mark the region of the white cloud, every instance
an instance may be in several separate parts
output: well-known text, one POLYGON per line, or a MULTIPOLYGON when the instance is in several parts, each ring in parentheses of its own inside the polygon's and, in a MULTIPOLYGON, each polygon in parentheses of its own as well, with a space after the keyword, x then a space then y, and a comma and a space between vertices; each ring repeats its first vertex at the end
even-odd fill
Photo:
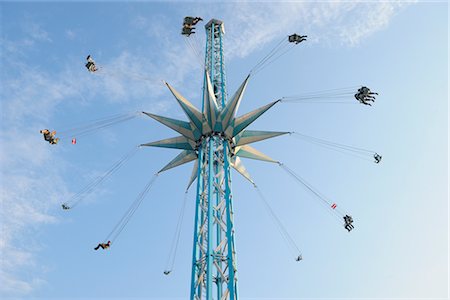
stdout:
POLYGON ((30 23, 26 25, 25 30, 28 33, 32 39, 38 42, 52 42, 52 41, 49 36, 48 32, 42 29, 41 25, 40 25, 36 23, 30 23))
POLYGON ((378 31, 386 28, 398 9, 405 4, 399 3, 381 2, 376 4, 366 3, 347 12, 350 16, 352 12, 356 12, 360 9, 363 13, 364 21, 354 20, 353 21, 351 26, 345 26, 341 24, 337 27, 337 32, 342 40, 350 45, 357 45, 372 34, 378 31))
POLYGON ((66 37, 70 40, 74 40, 75 39, 77 35, 74 30, 69 29, 68 28, 65 32, 66 37))
POLYGON ((217 8, 207 8, 200 12, 206 15, 216 15, 225 22, 226 32, 226 42, 227 58, 244 57, 256 50, 260 49, 273 40, 294 33, 307 34, 309 43, 320 43, 328 45, 355 46, 374 33, 385 28, 398 11, 411 3, 398 1, 370 2, 352 2, 344 1, 322 2, 303 2, 280 2, 256 3, 252 2, 225 4, 218 5, 217 8))
POLYGON ((0 292, 3 292, 5 294, 22 296, 26 295, 30 293, 35 289, 42 285, 45 281, 41 279, 35 278, 29 281, 23 280, 18 279, 17 277, 11 276, 11 274, 0 269, 0 278, 2 281, 2 289, 0 292))
MULTIPOLYGON (((33 167, 25 168, 17 168, 21 164, 26 164, 36 152, 29 145, 26 149, 20 149, 21 157, 17 158, 13 156, 9 159, 8 164, 11 168, 5 169, 2 160, 1 185, 0 199, 2 199, 0 216, 1 222, 0 247, 1 258, 0 269, 0 280, 2 284, 0 288, 0 294, 26 294, 44 280, 40 278, 42 271, 36 262, 35 253, 39 251, 39 247, 33 237, 42 225, 49 224, 57 222, 57 218, 50 213, 52 207, 56 207, 61 195, 67 194, 56 171, 41 171, 37 173, 33 167), (33 275, 24 277, 23 271, 33 275), (50 189, 48 183, 52 183, 50 189)), ((0 141, 4 146, 6 140, 1 136, 0 141)), ((11 146, 12 150, 19 151, 16 147, 11 146)))
POLYGON ((47 31, 42 28, 41 24, 35 22, 31 19, 27 17, 23 21, 21 25, 22 25, 23 32, 25 33, 25 40, 27 40, 30 45, 41 42, 52 42, 50 35, 47 31))

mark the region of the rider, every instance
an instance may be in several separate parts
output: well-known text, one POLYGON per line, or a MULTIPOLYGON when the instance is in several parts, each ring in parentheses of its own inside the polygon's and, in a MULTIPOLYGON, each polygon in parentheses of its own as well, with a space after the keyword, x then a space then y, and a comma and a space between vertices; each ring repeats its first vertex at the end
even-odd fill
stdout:
POLYGON ((345 229, 349 232, 355 227, 352 225, 353 221, 352 217, 348 215, 345 215, 343 218, 345 222, 345 226, 344 224, 345 229))
POLYGON ((189 36, 194 33, 195 33, 194 29, 196 28, 186 24, 182 27, 182 31, 181 34, 184 35, 189 36))
POLYGON ((45 140, 49 142, 51 144, 57 144, 59 140, 59 138, 55 138, 56 131, 52 131, 51 133, 48 129, 44 129, 39 131, 41 132, 39 133, 43 134, 45 140))
POLYGON ((373 95, 378 95, 378 93, 372 92, 368 87, 364 86, 362 86, 358 91, 363 97, 366 101, 370 101, 374 102, 375 98, 375 96, 373 95))
POLYGON ((199 17, 192 17, 188 16, 184 18, 184 21, 183 26, 187 25, 192 26, 196 25, 199 21, 203 21, 203 19, 199 17))
POLYGON ((365 95, 378 95, 378 93, 374 92, 371 91, 368 87, 364 86, 363 86, 357 91, 359 91, 365 95))
POLYGON ((111 241, 106 242, 108 243, 99 243, 94 249, 94 250, 98 250, 100 248, 104 249, 108 249, 110 247, 111 241))
POLYGON ((382 158, 382 156, 377 153, 375 153, 373 157, 374 157, 375 161, 375 163, 378 163, 376 164, 380 163, 380 162, 382 158))
POLYGON ((293 34, 288 37, 288 41, 297 44, 301 42, 306 40, 307 36, 308 35, 301 36, 297 34, 293 34))
POLYGON ((365 101, 372 101, 374 100, 366 99, 364 96, 361 92, 358 93, 353 96, 361 103, 365 105, 367 105, 371 106, 371 104, 365 101))
POLYGON ((196 28, 194 27, 198 22, 203 21, 203 19, 199 17, 193 17, 187 16, 184 18, 182 30, 181 34, 184 35, 189 36, 194 33, 195 33, 194 29, 196 28))
POLYGON ((88 55, 86 59, 87 61, 87 63, 85 65, 87 69, 91 72, 94 72, 98 70, 95 64, 95 62, 91 56, 92 55, 88 55))

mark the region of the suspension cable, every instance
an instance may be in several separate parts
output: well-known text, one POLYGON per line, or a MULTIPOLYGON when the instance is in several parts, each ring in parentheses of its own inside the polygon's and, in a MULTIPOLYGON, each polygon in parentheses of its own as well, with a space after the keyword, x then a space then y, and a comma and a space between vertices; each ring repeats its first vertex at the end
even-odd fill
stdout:
POLYGON ((264 205, 264 207, 268 213, 272 220, 276 226, 280 234, 288 247, 290 251, 295 257, 298 262, 302 259, 302 254, 299 248, 295 242, 281 222, 279 218, 278 218, 266 199, 259 188, 255 184, 254 186, 255 188, 259 197, 264 205))
POLYGON ((204 43, 201 43, 198 36, 194 34, 193 37, 193 42, 194 48, 200 59, 202 66, 204 66, 204 58, 205 56, 203 54, 204 49, 202 45, 204 43))
POLYGON ((205 69, 205 65, 201 54, 200 50, 196 48, 196 47, 192 42, 189 37, 185 37, 184 40, 185 43, 192 52, 196 60, 199 64, 199 65, 202 70, 205 69))
MULTIPOLYGON (((297 138, 317 145, 325 148, 356 157, 364 160, 373 161, 366 156, 370 155, 372 157, 377 156, 377 152, 368 149, 360 148, 348 145, 337 143, 330 141, 314 137, 297 132, 290 132, 290 135, 297 138)), ((377 163, 376 161, 373 162, 377 163)))
POLYGON ((59 131, 58 132, 58 136, 62 137, 75 136, 80 137, 97 131, 114 125, 120 123, 133 119, 141 115, 143 113, 135 111, 136 112, 131 112, 127 113, 119 114, 107 117, 100 118, 96 120, 93 120, 86 124, 78 125, 78 126, 59 131))
POLYGON ((361 85, 356 85, 352 86, 337 88, 329 89, 318 91, 312 91, 303 93, 300 95, 292 96, 288 96, 285 98, 294 98, 304 96, 310 96, 328 94, 333 94, 337 93, 338 94, 356 90, 356 89, 361 87, 361 85))
POLYGON ((98 186, 104 181, 117 171, 122 166, 132 157, 133 157, 137 150, 141 148, 140 146, 135 146, 128 152, 116 162, 101 176, 97 178, 85 186, 79 191, 70 198, 71 199, 62 205, 63 209, 66 210, 71 209, 75 207, 84 199, 98 186))
POLYGON ((165 276, 166 275, 170 274, 173 270, 177 252, 181 233, 182 226, 188 195, 188 190, 186 190, 179 215, 176 226, 175 234, 174 234, 171 245, 168 258, 166 263, 166 267, 164 271, 165 276))
POLYGON ((249 73, 251 74, 257 70, 260 67, 277 52, 277 50, 283 46, 283 41, 285 41, 285 37, 284 36, 266 56, 265 56, 251 69, 249 73))
POLYGON ((150 180, 145 187, 137 197, 132 203, 128 209, 106 237, 103 242, 111 241, 111 245, 114 242, 124 229, 134 214, 137 210, 148 193, 153 185, 159 173, 156 173, 150 180))
POLYGON ((284 55, 295 47, 295 44, 290 45, 288 44, 283 47, 276 53, 275 53, 269 58, 256 70, 255 70, 253 74, 257 74, 258 73, 262 70, 270 65, 274 62, 279 58, 284 55))
POLYGON ((132 80, 144 81, 151 82, 156 82, 160 80, 152 78, 151 78, 136 72, 127 71, 115 68, 106 68, 103 66, 99 66, 97 72, 96 70, 93 74, 95 75, 112 77, 118 79, 122 79, 125 77, 132 80))
POLYGON ((342 222, 342 217, 345 215, 340 211, 342 210, 338 209, 336 204, 330 201, 316 189, 297 174, 291 169, 282 163, 279 163, 279 166, 304 187, 306 188, 306 190, 321 201, 320 203, 326 207, 328 212, 330 212, 332 216, 336 218, 337 221, 342 222))
POLYGON ((281 102, 288 103, 359 103, 352 99, 356 88, 361 86, 355 86, 351 87, 332 89, 314 92, 308 92, 300 95, 292 96, 286 96, 281 98, 281 102))

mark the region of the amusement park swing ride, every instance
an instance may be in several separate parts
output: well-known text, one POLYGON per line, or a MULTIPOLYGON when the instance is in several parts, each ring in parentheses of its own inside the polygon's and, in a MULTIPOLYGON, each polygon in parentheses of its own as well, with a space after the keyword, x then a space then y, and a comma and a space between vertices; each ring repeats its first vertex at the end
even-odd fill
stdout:
MULTIPOLYGON (((62 207, 66 212, 74 208, 99 185, 119 169, 142 147, 154 147, 180 149, 180 153, 153 176, 106 238, 96 248, 108 249, 112 245, 128 223, 150 190, 158 175, 168 170, 194 161, 192 172, 189 180, 170 254, 168 267, 163 273, 167 275, 171 274, 177 249, 188 189, 196 182, 194 226, 190 294, 190 300, 203 299, 238 299, 237 272, 231 169, 235 170, 255 187, 267 211, 274 221, 284 239, 294 254, 295 261, 299 262, 303 259, 301 251, 274 212, 245 167, 241 158, 247 158, 277 164, 313 196, 323 202, 349 233, 353 228, 353 218, 339 209, 336 204, 328 199, 289 167, 252 147, 252 143, 288 134, 316 145, 365 159, 372 158, 376 164, 380 163, 382 156, 370 150, 337 143, 295 132, 271 131, 263 131, 247 129, 252 123, 278 103, 288 102, 299 103, 334 103, 346 101, 368 105, 374 102, 376 93, 364 86, 337 89, 305 94, 293 97, 283 97, 243 115, 237 116, 238 109, 249 81, 254 75, 294 47, 306 40, 307 36, 295 34, 285 37, 262 59, 252 69, 232 97, 228 99, 227 92, 223 46, 224 24, 220 20, 212 19, 205 25, 206 33, 206 47, 204 61, 200 61, 204 74, 201 109, 197 108, 172 86, 164 82, 187 117, 187 121, 170 118, 147 112, 136 112, 112 116, 81 126, 56 133, 47 129, 41 130, 45 140, 52 144, 58 144, 59 138, 71 137, 74 145, 77 137, 144 115, 153 119, 177 132, 178 136, 144 144, 135 147, 116 162, 101 177, 97 178, 71 197, 62 207)), ((200 51, 190 36, 195 33, 195 25, 203 19, 197 17, 185 17, 183 24, 182 31, 186 44, 200 58, 200 51)), ((89 55, 87 59, 86 67, 90 73, 99 74, 104 72, 89 55)))

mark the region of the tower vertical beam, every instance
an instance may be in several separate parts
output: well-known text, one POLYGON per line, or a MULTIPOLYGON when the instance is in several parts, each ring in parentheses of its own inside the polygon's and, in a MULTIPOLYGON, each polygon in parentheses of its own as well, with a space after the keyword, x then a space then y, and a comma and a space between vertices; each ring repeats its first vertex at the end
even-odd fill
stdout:
POLYGON ((210 136, 208 143, 208 188, 207 209, 208 213, 207 226, 207 237, 208 241, 207 246, 207 253, 206 260, 207 258, 206 275, 207 278, 206 283, 206 295, 207 299, 212 299, 213 270, 213 260, 214 256, 213 241, 213 217, 214 219, 213 210, 213 182, 214 178, 213 171, 213 156, 214 138, 210 136))
POLYGON ((220 103, 221 106, 224 107, 226 103, 226 94, 225 77, 226 79, 225 72, 223 55, 223 51, 222 34, 220 34, 219 37, 218 42, 219 40, 219 54, 220 64, 221 84, 221 97, 222 101, 220 103))
MULTIPOLYGON (((216 210, 215 215, 215 219, 217 223, 216 228, 216 241, 215 245, 216 249, 219 249, 222 238, 222 229, 219 223, 221 216, 222 211, 220 208, 221 202, 222 204, 222 199, 220 191, 216 187, 215 200, 216 210)), ((222 278, 220 272, 222 268, 222 261, 218 259, 217 262, 218 266, 217 267, 216 274, 217 296, 219 300, 223 292, 222 285, 222 278)), ((223 169, 220 164, 220 156, 215 158, 214 167, 216 176, 214 183, 215 187, 219 186, 221 178, 221 172, 223 169)), ((219 149, 221 140, 217 138, 217 149, 219 149)), ((218 151, 217 154, 221 154, 218 151)))
POLYGON ((190 299, 196 299, 194 298, 196 287, 197 263, 198 258, 200 254, 200 250, 197 246, 199 240, 198 236, 199 234, 201 221, 199 217, 201 201, 201 193, 199 193, 203 188, 203 177, 202 170, 201 166, 203 161, 203 147, 199 147, 198 154, 198 160, 199 166, 197 172, 197 184, 196 203, 194 225, 193 252, 192 257, 192 262, 191 285, 191 294, 190 299))
POLYGON ((231 175, 229 162, 228 155, 228 143, 227 141, 224 148, 224 152, 225 188, 226 210, 227 232, 227 239, 228 255, 226 256, 230 279, 228 283, 228 288, 230 295, 230 300, 234 300, 237 299, 237 279, 235 275, 236 267, 235 254, 233 216, 232 208, 231 203, 232 203, 231 182, 231 175))

